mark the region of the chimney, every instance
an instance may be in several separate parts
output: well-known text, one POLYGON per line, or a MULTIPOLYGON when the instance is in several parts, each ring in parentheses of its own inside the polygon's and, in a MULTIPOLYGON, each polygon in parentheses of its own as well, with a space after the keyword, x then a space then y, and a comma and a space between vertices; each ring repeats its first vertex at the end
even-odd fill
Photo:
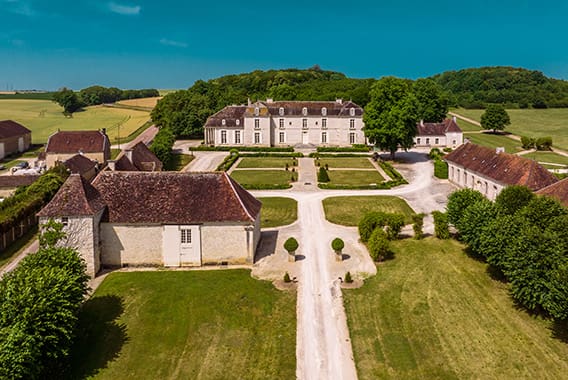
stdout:
POLYGON ((247 105, 250 106, 251 106, 251 102, 250 98, 251 97, 247 98, 247 105))
POLYGON ((133 162, 133 150, 131 149, 126 149, 125 150, 124 149, 125 155, 132 164, 133 162))
POLYGON ((422 118, 420 121, 420 126, 423 127, 424 127, 424 121, 422 118))
POLYGON ((344 101, 340 98, 336 98, 336 103, 341 105, 343 102, 344 101))
POLYGON ((273 98, 268 98, 267 97, 266 102, 270 104, 271 103, 273 103, 273 98))
POLYGON ((503 147, 497 147, 496 150, 496 154, 505 153, 505 148, 503 147))
POLYGON ((111 171, 116 171, 116 160, 109 160, 107 161, 108 167, 111 171))
POLYGON ((454 116, 453 115, 452 120, 455 124, 457 121, 457 120, 456 116, 454 116))
POLYGON ((106 135, 106 128, 102 128, 101 130, 102 134, 106 135))

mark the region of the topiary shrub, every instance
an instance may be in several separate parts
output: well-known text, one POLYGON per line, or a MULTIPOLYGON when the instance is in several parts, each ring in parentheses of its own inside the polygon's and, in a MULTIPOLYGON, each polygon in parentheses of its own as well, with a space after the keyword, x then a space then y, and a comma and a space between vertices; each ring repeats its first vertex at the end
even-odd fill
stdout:
POLYGON ((423 220, 425 215, 423 213, 412 215, 413 223, 414 239, 419 240, 423 238, 423 230, 424 220, 423 220))
POLYGON ((521 136, 521 142, 522 148, 527 150, 529 149, 533 149, 535 145, 535 139, 525 136, 521 136))
POLYGON ((368 242, 368 247, 371 258, 375 261, 382 261, 390 252, 390 246, 389 241, 385 232, 380 228, 376 228, 371 235, 368 242))
POLYGON ((402 228, 405 224, 404 220, 404 216, 400 214, 387 214, 386 224, 387 228, 386 233, 387 231, 387 238, 390 240, 394 240, 398 239, 398 236, 402 228))
POLYGON ((359 234, 362 242, 366 243, 369 239, 374 230, 378 227, 383 227, 386 223, 388 217, 387 214, 380 212, 367 212, 364 216, 360 221, 358 225, 359 234))
POLYGON ((288 272, 286 272, 283 278, 284 282, 286 283, 290 283, 292 281, 288 272))
POLYGON ((320 167, 318 174, 318 182, 329 182, 330 180, 327 171, 324 167, 320 167))
POLYGON ((340 238, 336 238, 332 241, 331 245, 332 249, 337 252, 341 252, 344 247, 344 241, 340 238))
POLYGON ((299 245, 297 241, 294 237, 290 237, 285 241, 284 246, 285 250, 289 252, 288 253, 292 254, 294 252, 298 249, 299 245))
POLYGON ((435 232, 435 236, 440 239, 449 239, 450 237, 449 229, 448 224, 448 218, 447 214, 439 211, 432 212, 434 220, 435 232))
POLYGON ((536 139, 535 144, 537 150, 542 151, 547 151, 551 150, 552 144, 552 138, 550 137, 543 137, 536 139))
POLYGON ((350 272, 348 272, 350 271, 346 272, 345 277, 345 282, 348 283, 352 283, 353 281, 352 277, 350 272))
POLYGON ((435 159, 434 162, 434 176, 440 179, 448 179, 448 163, 440 159, 435 159))

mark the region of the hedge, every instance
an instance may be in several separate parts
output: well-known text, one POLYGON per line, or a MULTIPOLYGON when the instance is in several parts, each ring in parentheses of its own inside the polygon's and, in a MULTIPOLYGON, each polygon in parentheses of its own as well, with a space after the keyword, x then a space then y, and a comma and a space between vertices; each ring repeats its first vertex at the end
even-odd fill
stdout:
POLYGON ((385 182, 380 183, 373 185, 337 185, 330 183, 319 183, 318 187, 322 189, 339 190, 363 190, 386 189, 390 189, 397 186, 402 185, 408 183, 403 179, 401 180, 396 180, 385 182))
POLYGON ((439 159, 435 159, 434 162, 434 176, 441 179, 448 179, 448 163, 439 159))
POLYGON ((216 169, 216 171, 228 171, 232 166, 238 159, 239 158, 239 154, 231 154, 227 156, 226 156, 224 160, 222 162, 216 169))
POLYGON ((264 157, 285 158, 299 158, 304 157, 304 154, 299 152, 287 153, 276 153, 264 152, 260 152, 258 153, 244 153, 239 155, 242 157, 264 157))
POLYGON ((256 147, 234 146, 212 146, 200 145, 202 146, 188 148, 193 151, 230 151, 231 149, 235 149, 241 152, 294 152, 294 147, 256 147))
POLYGON ((342 153, 335 154, 327 153, 318 153, 314 152, 309 154, 309 157, 314 158, 332 157, 330 158, 338 157, 370 157, 370 156, 366 154, 342 153))
POLYGON ((288 189, 292 187, 292 185, 290 184, 248 184, 240 183, 241 186, 246 189, 251 190, 279 190, 288 189))
POLYGON ((365 145, 354 145, 351 147, 317 147, 317 152, 369 152, 371 148, 365 145))

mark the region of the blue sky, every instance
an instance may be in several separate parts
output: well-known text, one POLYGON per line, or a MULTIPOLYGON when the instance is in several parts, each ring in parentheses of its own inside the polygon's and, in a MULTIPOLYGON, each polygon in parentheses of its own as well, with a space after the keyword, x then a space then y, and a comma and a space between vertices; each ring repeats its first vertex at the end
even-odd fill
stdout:
POLYGON ((56 89, 63 86, 79 89, 94 84, 127 88, 187 88, 196 80, 261 69, 296 67, 305 68, 318 64, 324 69, 340 71, 350 76, 362 78, 389 75, 411 78, 423 77, 449 70, 490 65, 516 66, 539 70, 550 76, 568 79, 568 59, 566 17, 568 13, 568 1, 486 0, 461 2, 444 0, 428 1, 364 0, 322 1, 230 1, 114 0, 0 0, 0 89, 56 89))

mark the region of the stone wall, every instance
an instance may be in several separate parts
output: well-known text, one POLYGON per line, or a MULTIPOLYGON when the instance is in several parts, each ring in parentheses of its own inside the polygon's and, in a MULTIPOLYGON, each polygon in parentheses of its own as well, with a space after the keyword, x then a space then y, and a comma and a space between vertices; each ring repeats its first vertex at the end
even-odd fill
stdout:
POLYGON ((242 224, 238 225, 219 223, 208 223, 201 226, 201 234, 202 264, 226 262, 230 264, 243 264, 252 263, 254 259, 254 252, 260 236, 260 231, 256 232, 254 224, 242 224))
POLYGON ((162 245, 163 229, 161 225, 152 225, 146 226, 105 223, 101 223, 101 257, 102 265, 108 267, 135 266, 154 266, 163 265, 162 245))

